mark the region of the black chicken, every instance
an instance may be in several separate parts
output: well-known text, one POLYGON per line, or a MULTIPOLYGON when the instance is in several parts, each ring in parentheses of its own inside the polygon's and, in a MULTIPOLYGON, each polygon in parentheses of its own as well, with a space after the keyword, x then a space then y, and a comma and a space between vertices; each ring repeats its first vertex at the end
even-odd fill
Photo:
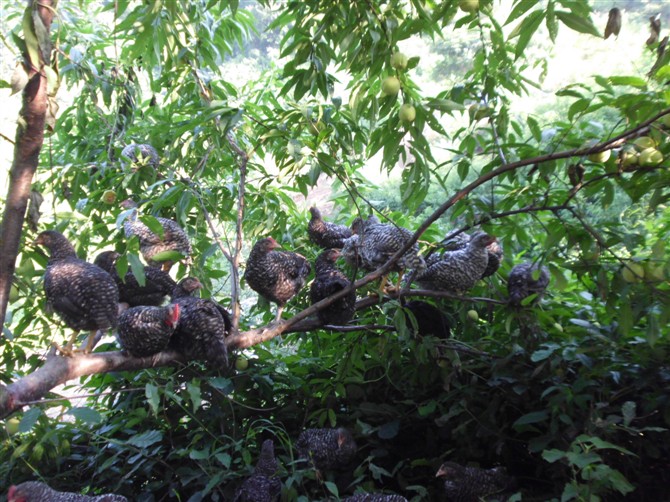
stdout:
POLYGON ((165 349, 168 345, 170 338, 176 329, 180 314, 180 308, 177 303, 163 307, 151 306, 138 306, 127 309, 119 316, 118 329, 118 338, 122 348, 135 357, 143 357, 155 354, 165 349))
POLYGON ((268 439, 263 442, 259 459, 255 467, 253 474, 243 482, 236 494, 233 502, 275 502, 279 497, 281 493, 282 483, 275 475, 277 470, 277 462, 274 453, 274 444, 272 440, 268 439))
MULTIPOLYGON (((483 273, 481 279, 483 279, 492 275, 498 270, 502 262, 504 255, 502 244, 497 240, 495 240, 487 246, 488 256, 488 262, 486 268, 483 273)), ((460 233, 453 237, 448 236, 442 241, 442 245, 445 250, 450 251, 465 249, 472 238, 472 235, 464 233, 460 233)), ((434 253, 431 258, 440 260, 441 254, 434 253)))
POLYGON ((230 332, 232 324, 230 315, 221 305, 210 299, 204 299, 192 296, 202 285, 198 279, 193 277, 187 277, 178 283, 173 293, 172 304, 178 305, 180 311, 178 324, 168 346, 181 353, 190 359, 205 360, 214 367, 227 366, 228 362, 227 348, 225 344, 225 338, 230 332))
POLYGON ((473 467, 465 467, 453 462, 444 462, 435 475, 444 479, 444 489, 447 499, 452 502, 477 502, 483 500, 506 500, 511 493, 505 493, 514 489, 516 483, 515 478, 508 476, 504 467, 498 467, 490 469, 485 469, 473 467))
POLYGON ((107 494, 96 496, 89 496, 76 493, 56 491, 43 482, 30 481, 15 485, 10 486, 7 497, 8 502, 128 502, 127 498, 121 495, 107 494))
POLYGON ((160 263, 166 272, 180 259, 190 256, 192 249, 186 232, 174 221, 166 218, 156 217, 163 230, 164 235, 160 236, 150 230, 148 226, 139 220, 137 212, 137 203, 129 199, 120 203, 124 209, 134 209, 124 222, 124 230, 127 238, 138 236, 142 255, 149 265, 156 266, 160 263))
POLYGON ((471 289, 482 276, 488 264, 488 247, 496 238, 483 232, 479 232, 474 234, 465 248, 443 253, 440 257, 429 260, 426 269, 416 277, 416 281, 419 286, 426 289, 448 291, 456 293, 463 293, 471 289))
POLYGON ((107 272, 113 277, 119 290, 119 301, 127 304, 132 307, 144 305, 153 306, 158 306, 162 304, 167 296, 171 295, 177 283, 172 279, 168 273, 157 267, 144 266, 145 285, 141 286, 132 271, 128 271, 125 275, 123 280, 118 276, 115 265, 116 260, 120 255, 114 251, 105 251, 97 255, 94 263, 107 272))
POLYGON ((341 499, 344 502, 409 502, 405 497, 395 494, 369 493, 359 493, 352 496, 341 499))
POLYGON ((35 244, 44 246, 51 251, 44 277, 44 287, 48 309, 56 312, 74 333, 65 347, 56 347, 65 355, 72 356, 75 351, 73 347, 78 333, 83 330, 90 332, 84 352, 89 353, 93 348, 93 341, 97 331, 116 327, 118 319, 118 311, 119 293, 114 279, 105 271, 99 267, 78 258, 72 245, 60 232, 48 230, 38 234, 35 244))
POLYGON ((312 464, 317 471, 345 468, 355 457, 357 446, 352 434, 346 428, 331 429, 333 428, 317 428, 303 430, 298 438, 296 445, 300 458, 307 460, 312 464))
MULTIPOLYGON (((350 245, 357 248, 357 252, 361 267, 369 272, 375 270, 383 265, 410 240, 413 234, 407 229, 390 224, 383 224, 374 216, 365 221, 358 217, 352 224, 352 229, 355 234, 359 235, 359 239, 350 245)), ((418 273, 425 269, 426 263, 419 254, 418 244, 414 243, 407 252, 401 256, 392 269, 399 272, 398 288, 402 279, 402 275, 405 270, 411 269, 418 273)), ((382 280, 380 289, 384 290, 387 280, 386 275, 382 280)))
POLYGON ((524 262, 513 267, 509 275, 507 284, 509 296, 509 303, 514 306, 520 306, 524 299, 534 294, 537 295, 532 301, 533 304, 539 302, 547 288, 550 278, 549 271, 546 266, 539 267, 535 263, 524 262))
POLYGON ((347 226, 324 221, 319 210, 316 206, 310 207, 311 219, 308 225, 308 233, 310 240, 318 246, 324 249, 329 249, 333 248, 340 249, 344 246, 344 239, 351 237, 352 231, 347 226))
MULTIPOLYGON (((336 249, 330 249, 321 253, 315 262, 315 278, 311 285, 310 292, 310 299, 313 304, 347 287, 351 284, 347 277, 334 265, 341 252, 336 249)), ((356 293, 353 289, 351 292, 318 312, 318 317, 325 325, 345 325, 351 320, 355 312, 356 293)))
POLYGON ((132 143, 123 148, 121 155, 124 158, 130 161, 134 170, 146 165, 155 168, 159 165, 159 156, 157 150, 152 146, 148 144, 138 144, 132 143))
MULTIPOLYGON (((413 300, 404 305, 404 308, 410 311, 413 315, 417 325, 417 334, 420 336, 427 336, 429 335, 445 339, 450 337, 450 323, 445 314, 432 304, 419 300, 413 300)), ((408 318, 407 325, 412 326, 408 318)))
POLYGON ((279 321, 285 304, 302 289, 311 270, 311 266, 305 257, 295 252, 281 251, 275 251, 280 245, 271 237, 267 237, 256 242, 248 258, 244 277, 249 287, 267 300, 278 305, 275 321, 279 321))

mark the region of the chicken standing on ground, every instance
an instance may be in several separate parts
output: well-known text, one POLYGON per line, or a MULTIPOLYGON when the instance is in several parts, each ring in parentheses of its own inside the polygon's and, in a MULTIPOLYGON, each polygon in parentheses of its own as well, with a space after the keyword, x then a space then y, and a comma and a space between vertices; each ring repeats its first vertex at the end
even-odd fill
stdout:
POLYGON ((352 236, 352 231, 347 226, 324 221, 318 208, 314 206, 310 208, 311 219, 308 225, 308 233, 310 240, 318 246, 324 249, 332 249, 330 248, 342 249, 344 245, 344 240, 352 236))
POLYGON ((180 310, 179 321, 168 346, 181 353, 190 359, 204 360, 214 367, 228 366, 227 348, 225 342, 225 338, 230 332, 232 324, 230 315, 221 305, 210 299, 204 299, 193 296, 196 290, 201 289, 202 285, 198 279, 193 277, 187 277, 178 283, 172 295, 172 304, 178 305, 180 310))
POLYGON ((509 295, 509 303, 514 306, 520 306, 524 299, 534 294, 538 295, 531 301, 534 304, 540 301, 549 283, 550 278, 549 271, 546 266, 539 267, 535 263, 524 262, 513 267, 509 274, 507 287, 509 295))
POLYGON ((444 491, 448 500, 452 502, 477 502, 481 500, 506 500, 509 495, 505 493, 514 489, 516 484, 515 479, 507 474, 504 467, 498 467, 490 469, 485 469, 473 467, 465 467, 453 462, 444 462, 435 475, 444 479, 444 491))
MULTIPOLYGON (((336 249, 330 249, 321 253, 315 262, 315 278, 311 285, 310 292, 310 299, 312 304, 316 303, 349 286, 352 282, 334 265, 341 252, 336 249)), ((352 291, 317 313, 318 318, 326 325, 345 325, 352 319, 355 312, 356 292, 352 291)))
POLYGON ((272 440, 268 439, 263 442, 259 458, 252 475, 244 481, 235 495, 234 502, 275 502, 281 494, 282 482, 275 476, 277 469, 277 462, 274 453, 274 444, 272 440))
POLYGON ((76 493, 56 491, 43 482, 30 481, 15 485, 10 486, 7 497, 9 502, 128 502, 127 498, 121 495, 107 494, 96 496, 89 496, 76 493))
POLYGON ((167 296, 171 295, 177 283, 172 279, 168 273, 157 267, 144 266, 145 285, 141 286, 132 271, 128 271, 122 280, 118 275, 116 270, 115 263, 120 255, 114 251, 104 251, 96 256, 94 263, 107 272, 113 277, 119 290, 119 302, 126 303, 131 307, 145 305, 158 306, 162 304, 167 296))
POLYGON ((357 450, 357 446, 352 435, 347 429, 343 428, 334 429, 328 428, 318 428, 316 429, 307 429, 301 432, 296 443, 296 447, 299 453, 299 457, 308 461, 312 464, 317 471, 332 469, 340 469, 346 467, 354 458, 357 450))
POLYGON ((150 230, 148 226, 139 220, 137 212, 137 203, 128 199, 120 204, 125 209, 132 209, 131 213, 124 222, 124 231, 127 238, 138 236, 141 254, 149 265, 154 266, 161 264, 163 270, 168 271, 176 262, 191 255, 192 249, 186 232, 174 221, 166 218, 156 217, 163 230, 164 235, 160 236, 150 230))
POLYGON ((75 351, 73 347, 78 333, 83 330, 90 332, 84 352, 89 353, 93 348, 93 341, 97 332, 117 327, 119 294, 115 281, 109 274, 99 267, 78 258, 72 245, 61 233, 48 229, 38 235, 35 244, 44 246, 51 252, 44 275, 44 287, 48 308, 58 314, 69 328, 73 329, 74 333, 65 347, 57 347, 64 355, 72 356, 75 351))
POLYGON ((118 339, 122 348, 133 356, 138 357, 146 357, 162 351, 168 346, 169 341, 177 326, 180 314, 179 305, 173 304, 164 307, 148 306, 138 306, 127 309, 120 315, 118 325, 118 339))
POLYGON ((424 272, 418 275, 415 280, 418 285, 425 289, 463 293, 471 289, 482 276, 488 264, 488 247, 496 238, 483 232, 479 232, 474 234, 465 248, 444 253, 437 259, 429 260, 428 265, 424 272))
POLYGON ((276 303, 278 307, 275 321, 279 321, 285 304, 302 289, 311 270, 311 266, 305 257, 295 252, 281 251, 276 251, 279 245, 271 236, 257 241, 254 245, 247 261, 244 277, 249 287, 270 302, 276 303))
MULTIPOLYGON (((374 271, 383 265, 411 239, 413 234, 407 229, 390 224, 383 224, 374 216, 365 221, 358 217, 352 224, 352 231, 360 237, 356 244, 358 248, 358 254, 362 269, 369 271, 374 271)), ((399 272, 398 284, 396 289, 399 289, 404 271, 412 269, 416 274, 423 271, 426 265, 424 260, 419 254, 418 244, 414 243, 396 262, 392 269, 399 272)), ((381 291, 386 286, 387 276, 384 276, 381 283, 381 291)))

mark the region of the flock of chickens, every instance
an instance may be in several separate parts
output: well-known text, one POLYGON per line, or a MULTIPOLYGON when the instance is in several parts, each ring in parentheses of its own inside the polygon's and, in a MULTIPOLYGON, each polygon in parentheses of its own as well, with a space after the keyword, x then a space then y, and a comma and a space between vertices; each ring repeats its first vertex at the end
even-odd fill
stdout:
MULTIPOLYGON (((161 228, 150 228, 138 217, 136 204, 128 201, 122 204, 130 212, 124 223, 125 237, 138 239, 141 253, 147 264, 140 280, 130 271, 120 278, 115 265, 120 255, 113 251, 102 251, 92 264, 78 258, 72 244, 59 232, 48 230, 40 233, 35 242, 48 249, 50 256, 43 276, 48 310, 57 313, 74 333, 65 347, 56 346, 64 355, 71 356, 79 350, 73 346, 80 331, 91 332, 83 351, 90 352, 103 332, 114 327, 123 350, 136 357, 148 357, 166 349, 176 350, 189 359, 202 360, 215 369, 228 365, 228 357, 225 340, 231 332, 231 315, 214 300, 200 298, 195 294, 203 286, 196 277, 187 277, 177 282, 168 273, 175 261, 188 258, 192 251, 187 235, 176 222, 165 218, 155 218, 161 228)), ((308 229, 309 239, 323 250, 314 263, 315 275, 308 294, 313 304, 345 289, 349 291, 317 312, 323 325, 346 325, 355 314, 356 294, 350 279, 335 264, 341 256, 355 270, 374 271, 401 253, 391 270, 398 272, 398 282, 392 289, 387 283, 388 273, 381 278, 380 291, 397 290, 414 282, 424 289, 464 293, 478 281, 495 273, 502 262, 503 250, 495 238, 483 232, 448 236, 437 250, 422 256, 416 243, 409 245, 412 232, 390 223, 384 224, 374 216, 355 219, 350 228, 324 221, 317 207, 312 207, 308 229)), ((298 253, 280 250, 277 241, 269 236, 256 242, 247 260, 244 278, 249 287, 277 306, 276 321, 280 319, 284 305, 305 286, 312 269, 308 260, 298 253)), ((306 460, 318 471, 342 468, 352 461, 357 447, 350 432, 343 429, 306 429, 296 441, 299 457, 306 460)), ((450 501, 471 501, 507 490, 514 484, 501 468, 484 470, 446 462, 436 474, 445 478, 444 491, 450 501)), ((276 476, 277 465, 272 441, 265 441, 255 471, 239 488, 235 501, 276 501, 281 490, 281 482, 276 476)), ((528 296, 541 297, 549 281, 548 269, 529 263, 523 263, 514 267, 508 278, 509 304, 519 307, 528 296)), ((122 501, 126 498, 116 495, 92 497, 55 491, 42 483, 29 482, 10 488, 9 502, 29 502, 33 500, 74 501, 122 501)), ((437 312, 435 333, 449 333, 443 314, 424 302, 407 303, 407 308, 416 314, 419 325, 437 312)), ((362 494, 343 499, 350 501, 405 501, 401 495, 362 494)))
MULTIPOLYGON (((445 462, 440 467, 435 476, 444 479, 444 492, 448 500, 455 502, 471 502, 509 496, 516 485, 516 480, 507 474, 504 468, 483 469, 472 467, 465 467, 453 462, 445 462)), ((303 430, 295 443, 299 460, 315 469, 318 479, 322 479, 323 472, 351 469, 357 450, 357 445, 350 431, 344 428, 319 428, 303 430)), ((281 495, 282 483, 277 475, 278 464, 274 451, 274 443, 270 438, 262 443, 260 454, 254 469, 250 476, 245 479, 236 491, 233 502, 276 502, 281 495)), ((90 496, 57 491, 42 482, 30 481, 9 487, 8 502, 128 502, 125 496, 112 494, 90 496)), ((344 502, 407 502, 406 498, 400 495, 383 493, 358 493, 341 499, 344 502)))

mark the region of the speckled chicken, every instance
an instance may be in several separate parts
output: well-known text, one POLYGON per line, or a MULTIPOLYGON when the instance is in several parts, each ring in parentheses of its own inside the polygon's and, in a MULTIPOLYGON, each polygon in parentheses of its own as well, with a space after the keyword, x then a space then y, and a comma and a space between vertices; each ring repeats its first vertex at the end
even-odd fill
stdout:
POLYGON ((299 457, 308 461, 319 471, 333 469, 341 469, 347 467, 354 458, 356 453, 357 447, 356 443, 350 431, 344 428, 317 428, 313 429, 307 429, 301 432, 296 443, 296 447, 298 451, 299 457))
MULTIPOLYGON (((493 275, 499 268, 502 262, 504 255, 502 244, 497 240, 495 240, 487 246, 488 256, 488 261, 487 266, 482 275, 482 279, 493 275)), ((465 233, 459 233, 453 237, 447 236, 442 242, 443 248, 447 251, 453 251, 463 249, 465 249, 472 238, 472 235, 465 233)), ((438 253, 434 253, 431 258, 437 254, 438 259, 442 255, 438 253)))
POLYGON ((145 285, 141 286, 133 273, 129 270, 125 275, 123 281, 118 275, 116 270, 115 263, 120 255, 114 251, 104 251, 96 256, 94 263, 107 272, 113 277, 119 290, 119 301, 127 304, 132 307, 144 305, 147 306, 159 306, 164 302, 167 296, 171 295, 177 283, 172 279, 168 273, 157 267, 144 266, 145 285))
POLYGON ((96 330, 106 330, 116 327, 118 319, 118 310, 119 292, 113 278, 101 268, 78 258, 72 245, 61 233, 48 229, 38 235, 35 244, 44 246, 51 252, 44 275, 44 287, 48 309, 56 312, 69 328, 73 329, 74 333, 66 346, 58 349, 64 354, 70 356, 74 353, 73 346, 79 331, 90 331, 84 352, 91 352, 96 330))
POLYGON ((505 494, 509 491, 513 490, 516 484, 515 479, 507 474, 504 467, 498 467, 490 469, 484 469, 473 467, 465 467, 453 462, 444 462, 436 473, 436 477, 444 478, 444 489, 447 499, 452 502, 477 502, 481 500, 506 500, 511 493, 505 494))
POLYGON ((311 270, 311 266, 305 257, 295 252, 281 251, 275 249, 281 246, 271 237, 259 240, 255 243, 248 258, 244 277, 249 287, 267 300, 278 305, 275 321, 279 321, 285 304, 302 289, 311 270))
POLYGON ((138 306, 127 309, 119 316, 119 320, 117 333, 119 342, 122 348, 133 356, 138 357, 146 357, 157 353, 165 349, 168 345, 169 341, 175 330, 180 316, 180 307, 176 304, 163 307, 151 306, 138 306))
POLYGON ((474 234, 465 248, 443 253, 439 258, 429 259, 426 269, 414 279, 420 287, 425 289, 463 293, 471 289, 482 276, 488 264, 488 247, 496 238, 483 232, 479 232, 474 234))
MULTIPOLYGON (((420 336, 427 336, 429 335, 445 339, 450 337, 450 323, 445 314, 432 304, 419 300, 413 300, 403 306, 413 314, 417 324, 417 334, 420 336)), ((412 325, 408 318, 407 323, 408 327, 412 328, 412 325)))
MULTIPOLYGON (((389 224, 383 224, 374 216, 366 220, 358 218, 352 223, 352 231, 359 236, 358 242, 353 243, 358 246, 358 254, 362 268, 369 271, 375 270, 383 265, 412 238, 413 233, 404 228, 389 224)), ((415 243, 401 256, 392 269, 399 272, 398 287, 401 281, 403 272, 410 269, 419 273, 424 270, 426 265, 424 260, 419 254, 419 245, 415 243)), ((382 281, 381 290, 386 285, 386 276, 382 281)))
POLYGON ((9 502, 128 502, 127 498, 121 495, 107 494, 96 496, 89 496, 76 493, 56 491, 43 482, 30 481, 15 485, 10 486, 7 497, 9 502))
POLYGON ((228 359, 225 338, 230 332, 232 323, 230 315, 223 307, 213 300, 199 298, 192 295, 203 286, 198 279, 193 277, 187 277, 178 283, 173 293, 172 303, 179 306, 180 312, 177 327, 168 346, 183 354, 188 358, 207 361, 209 365, 215 367, 228 366, 228 359))
POLYGON ((147 165, 156 168, 159 163, 159 156, 157 150, 152 146, 148 144, 140 144, 132 143, 124 147, 121 153, 122 157, 130 161, 134 170, 136 170, 140 167, 147 165))
POLYGON ((308 227, 308 234, 311 241, 318 246, 324 249, 332 249, 330 248, 341 249, 344 245, 344 240, 351 237, 352 233, 351 229, 344 225, 323 221, 320 210, 316 206, 310 207, 311 218, 308 227))
MULTIPOLYGON (((347 287, 352 283, 334 264, 340 255, 340 251, 336 249, 330 249, 321 253, 315 262, 315 278, 311 285, 310 292, 310 299, 312 304, 316 303, 347 287)), ((318 312, 318 317, 325 325, 345 325, 352 319, 355 312, 356 292, 354 290, 318 312)))
POLYGON ((409 502, 405 497, 395 494, 369 493, 360 493, 352 496, 341 499, 344 502, 409 502))
POLYGON ((263 442, 259 459, 251 476, 245 480, 237 491, 233 502, 275 502, 279 497, 281 493, 282 483, 275 475, 277 471, 277 463, 274 452, 274 444, 272 440, 268 439, 263 442))
POLYGON ((513 267, 509 274, 507 287, 509 295, 509 303, 514 306, 520 306, 524 299, 534 294, 537 295, 532 302, 534 304, 540 301, 549 283, 550 279, 549 271, 546 266, 539 267, 535 263, 524 262, 513 267))
POLYGON ((124 222, 124 231, 127 238, 137 236, 139 240, 141 253, 148 264, 152 266, 162 265, 163 270, 167 271, 180 259, 190 256, 192 249, 187 234, 175 221, 161 217, 156 217, 163 230, 162 237, 156 234, 138 218, 137 209, 137 203, 129 199, 120 204, 124 209, 133 209, 124 222))

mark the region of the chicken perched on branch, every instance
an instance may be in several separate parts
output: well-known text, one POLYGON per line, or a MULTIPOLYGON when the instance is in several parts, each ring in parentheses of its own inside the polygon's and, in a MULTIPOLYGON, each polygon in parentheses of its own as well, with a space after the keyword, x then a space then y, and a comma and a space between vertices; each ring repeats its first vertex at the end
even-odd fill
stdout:
POLYGON ((332 429, 330 428, 317 428, 303 430, 298 438, 296 445, 300 458, 307 460, 312 464, 317 471, 321 471, 331 469, 340 469, 346 467, 355 457, 357 446, 352 434, 345 428, 332 429))
POLYGON ((270 302, 276 303, 278 307, 275 321, 279 321, 285 304, 302 289, 311 270, 311 266, 305 257, 295 252, 281 251, 276 251, 280 246, 271 236, 257 241, 254 245, 247 261, 244 277, 249 287, 270 302))
MULTIPOLYGON (((352 282, 334 265, 340 255, 340 251, 336 249, 330 249, 321 253, 315 262, 315 278, 311 285, 310 292, 311 304, 316 303, 349 286, 352 282)), ((325 325, 345 325, 351 320, 355 312, 356 293, 353 289, 351 292, 318 312, 318 317, 325 325)))
POLYGON ((465 467, 453 462, 444 462, 435 475, 444 479, 444 491, 448 500, 454 502, 474 502, 482 500, 505 500, 510 494, 504 495, 508 491, 513 490, 516 484, 515 479, 507 474, 504 467, 498 467, 490 469, 485 469, 473 467, 465 467))
POLYGON ((121 495, 107 494, 96 496, 89 496, 76 493, 56 491, 43 482, 30 481, 15 485, 10 486, 7 497, 8 502, 128 502, 127 498, 121 495))
POLYGON ((168 273, 157 267, 144 266, 145 285, 141 286, 132 271, 128 271, 122 280, 118 275, 116 270, 115 263, 120 255, 114 251, 104 251, 96 256, 94 263, 107 272, 113 277, 119 290, 119 301, 127 304, 132 307, 141 305, 150 306, 158 306, 162 304, 167 296, 171 295, 177 283, 172 279, 168 273))
MULTIPOLYGON (((352 224, 352 230, 359 238, 356 243, 358 256, 362 268, 368 271, 374 271, 383 265, 411 239, 413 234, 407 229, 390 224, 383 224, 374 216, 365 221, 358 217, 352 224)), ((391 269, 399 272, 398 290, 404 271, 411 269, 418 274, 425 269, 426 263, 419 254, 418 244, 414 243, 407 252, 402 255, 391 269)), ((384 290, 387 280, 387 275, 382 280, 380 289, 384 290)))
POLYGON ((193 277, 187 277, 178 283, 173 293, 172 304, 177 305, 180 312, 177 327, 168 346, 183 354, 188 358, 207 361, 213 367, 228 366, 228 358, 225 338, 230 332, 232 324, 230 314, 220 305, 213 300, 199 298, 192 295, 203 286, 198 279, 193 277))
MULTIPOLYGON (((493 275, 499 268, 502 262, 504 254, 502 244, 496 239, 487 246, 488 258, 487 266, 482 275, 482 279, 493 275)), ((443 248, 447 251, 453 251, 465 249, 474 236, 464 233, 460 233, 453 237, 447 236, 442 242, 443 248)), ((431 257, 433 259, 438 259, 442 255, 434 253, 431 257)))
POLYGON ((278 467, 274 452, 274 444, 272 440, 268 439, 263 442, 259 459, 251 476, 244 481, 235 495, 233 502, 275 502, 279 497, 281 493, 282 483, 278 478, 274 477, 278 467))
MULTIPOLYGON (((413 300, 404 305, 404 308, 412 313, 416 322, 416 331, 418 336, 427 336, 429 335, 444 339, 449 338, 451 333, 449 320, 443 312, 433 305, 429 303, 419 300, 413 300)), ((412 324, 408 318, 407 325, 412 327, 412 324)))
POLYGON ((114 279, 105 271, 99 267, 78 258, 72 245, 60 232, 48 230, 38 234, 35 244, 45 246, 51 253, 44 276, 44 287, 48 309, 56 312, 70 329, 75 330, 65 347, 56 347, 65 355, 72 356, 74 351, 73 346, 79 331, 90 331, 84 352, 90 352, 93 348, 93 340, 97 331, 116 327, 118 319, 118 309, 119 293, 114 279))
POLYGON ((507 287, 509 295, 509 303, 514 306, 520 306, 524 299, 534 294, 537 295, 532 301, 533 304, 539 302, 547 288, 550 279, 549 270, 543 266, 540 268, 537 264, 525 262, 513 267, 509 274, 507 287))
POLYGON ((341 249, 344 245, 344 240, 352 236, 352 231, 347 226, 324 221, 322 218, 320 210, 315 206, 310 207, 311 219, 308 225, 308 233, 310 240, 318 246, 324 249, 332 249, 330 248, 341 249))
POLYGON ((152 146, 148 144, 138 144, 132 143, 124 147, 120 155, 132 163, 133 171, 144 166, 149 166, 153 168, 158 167, 159 161, 159 156, 157 150, 152 146))
POLYGON ((405 497, 395 494, 369 493, 361 493, 342 499, 342 502, 409 502, 405 497))
POLYGON ((148 306, 140 306, 129 308, 120 315, 118 326, 118 340, 124 350, 136 357, 146 357, 162 351, 168 346, 169 341, 177 326, 180 314, 180 309, 178 303, 164 307, 148 306))
POLYGON ((167 271, 178 261, 191 255, 192 249, 187 234, 175 221, 160 217, 155 218, 162 228, 162 235, 156 234, 144 223, 138 218, 137 209, 137 203, 129 199, 120 204, 125 209, 132 209, 131 213, 124 222, 124 230, 127 238, 138 236, 141 254, 150 266, 162 265, 163 270, 167 271))
POLYGON ((418 285, 425 289, 463 293, 471 289, 482 276, 487 267, 488 261, 488 247, 496 238, 483 232, 479 232, 474 234, 465 248, 446 252, 436 258, 431 258, 425 271, 418 275, 415 280, 418 285))

